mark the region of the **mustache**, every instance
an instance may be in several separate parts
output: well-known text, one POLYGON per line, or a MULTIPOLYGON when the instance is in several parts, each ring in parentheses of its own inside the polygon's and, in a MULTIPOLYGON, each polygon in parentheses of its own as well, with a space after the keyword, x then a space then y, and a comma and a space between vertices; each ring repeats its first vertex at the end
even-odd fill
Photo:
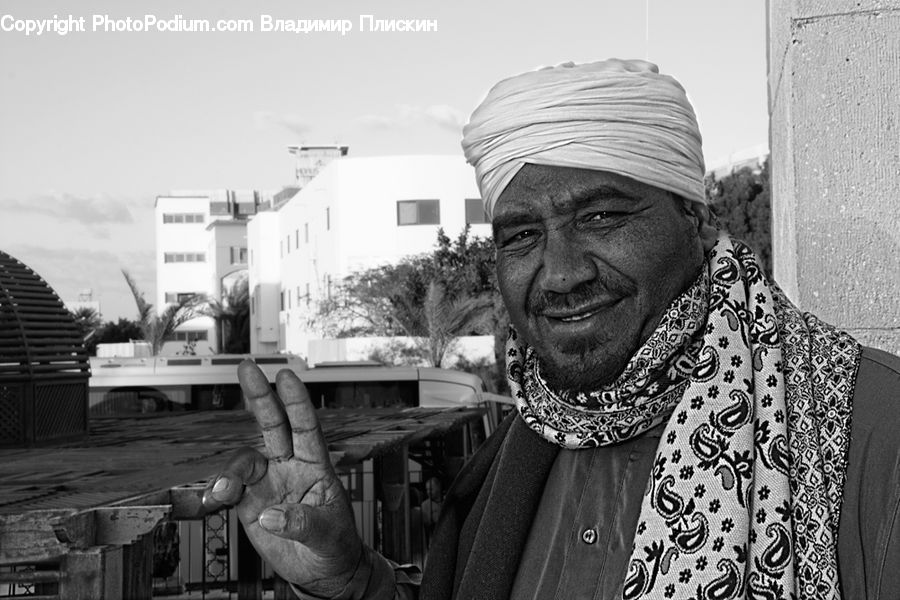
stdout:
POLYGON ((570 291, 565 293, 543 290, 536 292, 529 302, 529 313, 538 314, 548 311, 560 311, 587 306, 594 303, 599 299, 605 300, 621 298, 635 293, 635 285, 628 280, 616 279, 598 274, 594 279, 580 283, 570 291))

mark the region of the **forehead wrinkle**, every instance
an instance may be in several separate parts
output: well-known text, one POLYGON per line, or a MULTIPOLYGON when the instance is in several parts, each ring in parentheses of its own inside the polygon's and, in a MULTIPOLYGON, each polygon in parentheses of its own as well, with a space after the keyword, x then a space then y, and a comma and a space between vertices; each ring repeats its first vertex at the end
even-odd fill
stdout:
POLYGON ((525 164, 498 200, 493 221, 497 225, 503 226, 529 223, 572 212, 590 200, 627 201, 639 203, 651 200, 658 200, 657 195, 671 196, 671 193, 617 174, 603 171, 534 164, 525 164))

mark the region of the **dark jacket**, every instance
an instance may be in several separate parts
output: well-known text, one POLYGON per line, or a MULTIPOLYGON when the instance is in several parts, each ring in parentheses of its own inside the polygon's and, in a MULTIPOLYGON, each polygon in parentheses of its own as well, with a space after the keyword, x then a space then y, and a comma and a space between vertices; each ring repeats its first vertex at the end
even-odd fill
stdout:
MULTIPOLYGON (((529 531, 542 496, 544 485, 559 449, 533 433, 515 413, 505 421, 462 470, 445 498, 444 510, 434 534, 420 592, 420 600, 467 599, 508 599, 529 531)), ((854 394, 849 458, 838 536, 838 563, 844 600, 900 598, 900 358, 881 351, 863 348, 854 394)))

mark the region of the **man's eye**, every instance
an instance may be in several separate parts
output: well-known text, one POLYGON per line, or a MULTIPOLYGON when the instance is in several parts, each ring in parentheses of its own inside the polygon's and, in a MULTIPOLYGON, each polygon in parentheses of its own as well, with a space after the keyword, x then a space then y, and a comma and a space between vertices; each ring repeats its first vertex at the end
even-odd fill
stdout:
POLYGON ((522 230, 510 235, 505 238, 502 245, 505 246, 512 244, 524 242, 528 241, 532 238, 537 234, 536 230, 522 230))
POLYGON ((601 221, 608 220, 615 217, 618 213, 613 212, 609 211, 599 211, 591 214, 587 216, 586 221, 601 221))

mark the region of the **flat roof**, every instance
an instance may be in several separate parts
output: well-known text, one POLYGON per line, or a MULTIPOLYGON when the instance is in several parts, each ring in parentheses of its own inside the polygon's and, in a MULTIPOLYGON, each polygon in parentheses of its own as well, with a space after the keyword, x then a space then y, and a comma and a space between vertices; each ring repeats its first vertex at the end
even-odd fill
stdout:
MULTIPOLYGON (((0 448, 0 539, 4 532, 4 515, 15 515, 35 511, 58 510, 78 512, 112 506, 132 506, 153 504, 176 488, 187 486, 199 494, 206 480, 218 473, 234 450, 243 446, 262 447, 261 438, 252 414, 243 410, 197 411, 115 417, 90 417, 90 435, 85 439, 48 447, 28 448, 0 448)), ((338 469, 389 453, 406 444, 449 432, 481 418, 485 410, 478 408, 416 408, 399 409, 363 409, 319 410, 318 414, 328 445, 332 461, 338 469)))

